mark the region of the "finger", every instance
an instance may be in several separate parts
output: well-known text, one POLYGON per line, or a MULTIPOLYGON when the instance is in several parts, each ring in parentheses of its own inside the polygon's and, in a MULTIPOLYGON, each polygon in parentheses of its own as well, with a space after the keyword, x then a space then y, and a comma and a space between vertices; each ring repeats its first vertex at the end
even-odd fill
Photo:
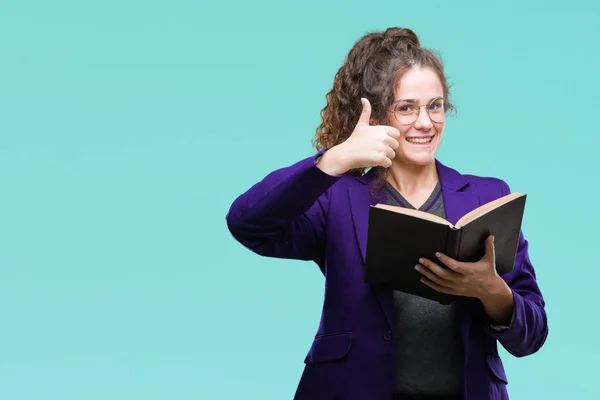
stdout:
POLYGON ((419 261, 422 265, 428 269, 436 275, 446 280, 453 282, 461 276, 453 271, 442 267, 435 263, 422 257, 419 261))
POLYGON ((435 274, 430 270, 421 265, 417 264, 415 267, 416 270, 423 275, 428 279, 433 282, 434 282, 439 285, 448 288, 452 288, 453 286, 452 282, 448 280, 444 279, 439 276, 435 274))
POLYGON ((437 252, 439 253, 436 253, 436 257, 446 266, 454 272, 458 273, 462 273, 463 271, 463 263, 456 260, 442 253, 437 252))
POLYGON ((487 239, 485 243, 485 253, 483 258, 488 260, 491 261, 495 261, 495 255, 494 236, 490 235, 487 239))
POLYGON ((434 290, 441 293, 448 294, 454 294, 454 290, 451 289, 440 285, 432 281, 427 278, 422 278, 420 281, 434 290))
POLYGON ((361 98, 362 110, 359 120, 357 124, 358 125, 370 126, 371 109, 371 106, 369 101, 365 98, 361 98))
POLYGON ((399 143, 398 140, 397 140, 392 137, 388 136, 385 139, 386 144, 388 144, 391 148, 395 150, 396 149, 399 147, 399 143))
POLYGON ((399 140, 401 135, 398 129, 395 128, 391 126, 385 125, 375 125, 374 128, 377 128, 388 136, 396 140, 399 140))
POLYGON ((399 130, 393 127, 389 126, 385 126, 386 130, 386 133, 391 137, 396 138, 394 139, 399 139, 401 135, 400 134, 399 130))
POLYGON ((392 160, 386 155, 385 154, 382 158, 381 162, 378 164, 385 168, 387 168, 391 167, 392 163, 392 160))
POLYGON ((391 161, 394 157, 395 159, 396 154, 394 150, 388 147, 386 153, 387 159, 388 157, 391 161))

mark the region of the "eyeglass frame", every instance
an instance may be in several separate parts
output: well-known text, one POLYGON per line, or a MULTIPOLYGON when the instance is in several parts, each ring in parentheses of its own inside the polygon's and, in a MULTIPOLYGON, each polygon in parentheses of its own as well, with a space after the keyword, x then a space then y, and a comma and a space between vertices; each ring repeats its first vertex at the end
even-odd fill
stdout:
MULTIPOLYGON (((445 98, 442 96, 438 96, 429 101, 428 103, 417 106, 416 117, 411 123, 401 123, 396 115, 397 111, 393 108, 387 110, 393 113, 396 120, 400 125, 411 125, 415 123, 418 119, 421 111, 421 107, 429 106, 436 101, 440 100, 444 100, 444 108, 443 112, 444 116, 444 120, 446 119, 446 115, 445 115, 447 111, 445 107, 445 98)), ((431 118, 429 113, 429 109, 427 109, 427 115, 432 122, 437 123, 442 123, 446 121, 439 122, 435 121, 431 118)), ((392 106, 397 103, 407 100, 405 99, 400 99, 393 102, 392 106)))

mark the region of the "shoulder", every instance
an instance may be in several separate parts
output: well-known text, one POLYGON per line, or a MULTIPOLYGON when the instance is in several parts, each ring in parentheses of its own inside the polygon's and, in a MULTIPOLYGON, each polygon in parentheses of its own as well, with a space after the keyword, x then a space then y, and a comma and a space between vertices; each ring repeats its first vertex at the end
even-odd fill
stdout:
POLYGON ((460 172, 455 169, 444 165, 438 161, 438 171, 443 184, 456 190, 476 191, 481 197, 493 199, 509 194, 511 190, 507 182, 503 179, 499 177, 483 175, 470 172, 460 172))
POLYGON ((498 177, 477 175, 473 174, 465 174, 464 176, 468 179, 470 183, 476 187, 478 191, 483 192, 499 192, 499 196, 505 195, 510 193, 510 187, 506 181, 498 177))

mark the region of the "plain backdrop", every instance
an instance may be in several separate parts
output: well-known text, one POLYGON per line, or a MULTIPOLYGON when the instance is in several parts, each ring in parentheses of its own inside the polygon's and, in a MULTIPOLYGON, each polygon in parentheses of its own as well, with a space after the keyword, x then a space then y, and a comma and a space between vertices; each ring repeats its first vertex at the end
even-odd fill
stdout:
POLYGON ((323 297, 323 278, 315 264, 257 257, 233 240, 226 228, 225 216, 233 199, 271 171, 312 155, 311 141, 334 76, 354 42, 365 33, 393 26, 409 27, 418 34, 423 45, 441 51, 458 113, 448 124, 438 159, 461 172, 503 178, 514 190, 529 194, 523 227, 547 304, 550 332, 545 348, 533 356, 517 359, 501 351, 508 376, 511 399, 598 399, 600 390, 597 384, 598 342, 598 194, 600 13, 597 2, 576 0, 567 2, 389 1, 162 1, 1 1, 0 12, 0 399, 126 399, 291 399, 319 321, 323 297))

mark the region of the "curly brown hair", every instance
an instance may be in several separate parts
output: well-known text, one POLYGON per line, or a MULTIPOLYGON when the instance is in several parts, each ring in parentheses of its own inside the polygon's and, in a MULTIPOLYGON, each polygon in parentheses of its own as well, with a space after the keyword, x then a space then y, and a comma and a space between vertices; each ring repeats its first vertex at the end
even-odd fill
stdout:
MULTIPOLYGON (((405 72, 414 66, 431 68, 439 77, 443 86, 446 112, 454 109, 449 97, 450 88, 446 79, 440 55, 434 50, 422 48, 418 36, 411 30, 406 28, 392 27, 382 31, 368 33, 358 40, 351 49, 344 63, 335 75, 333 87, 326 95, 327 104, 321 111, 321 122, 313 139, 313 146, 318 150, 332 147, 345 141, 353 131, 362 111, 361 97, 367 98, 372 106, 371 117, 383 124, 387 121, 386 111, 394 101, 394 89, 405 72)), ((364 169, 355 169, 347 172, 358 177, 364 173, 364 169)), ((378 175, 384 180, 388 169, 383 168, 378 175)))

